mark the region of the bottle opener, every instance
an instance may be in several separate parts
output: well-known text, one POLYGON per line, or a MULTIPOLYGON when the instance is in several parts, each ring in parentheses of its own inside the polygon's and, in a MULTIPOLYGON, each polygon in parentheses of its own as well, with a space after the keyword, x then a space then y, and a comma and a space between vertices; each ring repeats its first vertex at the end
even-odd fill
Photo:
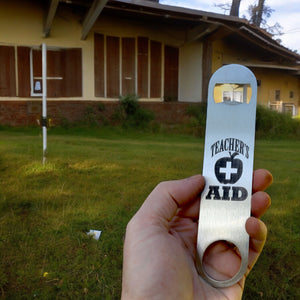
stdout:
POLYGON ((224 66, 217 70, 210 79, 208 91, 207 114, 203 168, 203 174, 206 180, 206 184, 201 196, 198 231, 197 249, 198 255, 197 269, 199 273, 207 282, 216 287, 225 287, 233 285, 241 279, 247 270, 249 245, 249 237, 245 228, 245 224, 251 212, 252 177, 253 169, 257 87, 257 82, 255 76, 248 68, 235 64, 224 66), (208 247, 218 241, 226 241, 236 246, 241 256, 241 265, 239 271, 230 279, 221 281, 213 278, 206 272, 203 262, 204 253, 208 247))

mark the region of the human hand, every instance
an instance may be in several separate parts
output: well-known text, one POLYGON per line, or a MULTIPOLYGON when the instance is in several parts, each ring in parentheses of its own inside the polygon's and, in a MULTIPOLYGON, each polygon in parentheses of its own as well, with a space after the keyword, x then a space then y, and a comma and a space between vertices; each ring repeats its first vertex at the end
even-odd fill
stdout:
MULTIPOLYGON (((196 269, 196 251, 198 220, 199 214, 200 196, 205 184, 203 176, 198 175, 185 179, 160 183, 150 194, 136 214, 127 225, 124 249, 122 295, 122 300, 147 299, 240 299, 242 295, 246 277, 252 269, 262 250, 266 239, 267 230, 264 224, 259 218, 263 215, 270 205, 271 201, 267 193, 263 192, 272 182, 272 176, 267 170, 256 170, 253 174, 253 190, 251 206, 252 217, 248 219, 245 226, 250 238, 249 249, 248 270, 242 279, 233 286, 224 288, 214 288, 201 278, 196 269)), ((240 265, 240 257, 234 248, 224 242, 220 242, 208 251, 205 262, 216 276, 221 275, 231 279, 240 265)))

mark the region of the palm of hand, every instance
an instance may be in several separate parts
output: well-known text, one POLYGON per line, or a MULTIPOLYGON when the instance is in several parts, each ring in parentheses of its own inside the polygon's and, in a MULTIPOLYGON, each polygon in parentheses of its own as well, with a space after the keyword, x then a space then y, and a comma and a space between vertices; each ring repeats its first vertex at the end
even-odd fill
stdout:
MULTIPOLYGON (((196 254, 197 222, 199 211, 199 195, 203 188, 204 181, 202 176, 195 176, 189 179, 161 184, 152 192, 136 215, 130 222, 127 227, 124 251, 123 280, 122 299, 218 299, 241 299, 246 273, 242 280, 233 286, 225 288, 214 288, 204 281, 199 275, 196 269, 196 254)), ((248 269, 247 274, 251 270, 261 251, 266 237, 266 227, 260 220, 255 218, 261 216, 266 210, 270 204, 270 197, 265 193, 260 191, 267 187, 272 181, 271 175, 261 170, 256 172, 253 183, 252 208, 253 217, 249 218, 246 224, 246 229, 251 238, 250 243, 248 269)), ((219 243, 208 251, 205 261, 208 273, 219 280, 231 278, 238 271, 240 264, 240 257, 234 249, 225 243, 219 243)))
MULTIPOLYGON (((233 286, 228 288, 218 289, 213 287, 200 277, 197 271, 195 263, 196 261, 196 249, 197 229, 198 225, 191 218, 175 217, 170 223, 169 233, 173 236, 174 240, 173 250, 170 249, 174 255, 174 247, 180 247, 183 251, 177 249, 177 253, 182 253, 181 257, 176 257, 176 261, 172 262, 177 264, 179 259, 187 262, 187 268, 190 272, 190 278, 193 288, 188 290, 193 293, 192 294, 190 299, 203 299, 207 298, 212 299, 238 299, 241 297, 243 289, 244 279, 233 286)), ((233 277, 237 272, 240 266, 240 258, 237 252, 229 245, 220 242, 209 250, 206 257, 206 265, 208 273, 219 280, 224 280, 233 277)), ((189 299, 186 298, 188 291, 181 291, 184 296, 182 299, 189 299)), ((187 286, 181 285, 184 289, 187 286)), ((165 237, 169 239, 171 237, 165 237)))

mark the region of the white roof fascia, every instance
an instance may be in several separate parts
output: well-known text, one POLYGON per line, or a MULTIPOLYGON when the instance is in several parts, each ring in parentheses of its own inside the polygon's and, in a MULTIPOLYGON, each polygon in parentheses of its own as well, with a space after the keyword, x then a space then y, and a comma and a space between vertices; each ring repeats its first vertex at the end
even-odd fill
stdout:
POLYGON ((85 40, 92 27, 101 13, 103 9, 108 1, 109 0, 94 0, 83 22, 83 26, 82 31, 81 40, 85 40))
POLYGON ((51 0, 46 19, 44 26, 44 32, 43 30, 44 36, 44 37, 48 37, 50 34, 51 28, 56 12, 59 2, 59 0, 51 0))

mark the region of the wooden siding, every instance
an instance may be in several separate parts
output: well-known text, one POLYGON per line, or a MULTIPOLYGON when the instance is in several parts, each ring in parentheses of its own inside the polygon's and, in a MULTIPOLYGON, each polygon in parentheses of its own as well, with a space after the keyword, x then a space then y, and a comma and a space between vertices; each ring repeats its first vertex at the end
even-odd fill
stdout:
POLYGON ((105 91, 104 87, 105 83, 104 76, 104 35, 100 34, 95 34, 94 47, 94 63, 95 83, 95 96, 98 97, 104 97, 105 95, 105 91))
POLYGON ((0 46, 0 96, 16 96, 16 77, 15 68, 15 51, 13 46, 0 46))
MULTIPOLYGON (((47 80, 47 97, 53 97, 66 96, 66 91, 65 84, 67 81, 66 75, 64 71, 65 60, 66 54, 65 56, 65 51, 51 51, 47 50, 47 77, 50 77, 54 79, 47 80), (63 79, 57 79, 61 77, 63 79)), ((39 67, 42 67, 41 51, 39 51, 38 60, 39 67)), ((36 76, 35 71, 33 76, 36 76)), ((32 56, 35 57, 35 55, 32 56)))
POLYGON ((107 57, 107 97, 116 98, 120 96, 120 56, 119 52, 120 46, 120 39, 117 37, 107 36, 106 42, 107 46, 107 51, 106 49, 107 57))
POLYGON ((203 86, 202 93, 202 102, 207 102, 209 81, 212 74, 212 50, 213 52, 212 44, 210 40, 205 40, 203 44, 203 49, 202 68, 202 88, 203 86))
POLYGON ((30 48, 21 46, 17 48, 18 69, 18 96, 21 97, 30 97, 30 55, 30 48))
POLYGON ((64 50, 65 54, 64 75, 65 80, 64 81, 64 85, 65 89, 64 96, 67 97, 81 97, 82 95, 82 52, 80 48, 72 48, 70 49, 66 49, 64 50))
POLYGON ((164 86, 164 99, 168 101, 177 101, 178 99, 178 69, 179 53, 179 49, 174 47, 169 46, 165 46, 165 59, 164 86))
POLYGON ((138 89, 138 94, 140 97, 147 98, 148 96, 148 73, 149 69, 148 64, 149 52, 148 47, 149 49, 149 39, 145 37, 138 37, 138 89))
POLYGON ((161 76, 162 72, 161 68, 162 64, 162 56, 161 49, 162 51, 162 46, 160 42, 153 41, 152 40, 150 44, 151 60, 151 64, 150 71, 151 69, 150 78, 150 97, 154 98, 158 98, 161 97, 161 76))
POLYGON ((135 51, 135 39, 133 38, 122 38, 122 95, 136 94, 135 93, 135 56, 136 58, 135 51))

